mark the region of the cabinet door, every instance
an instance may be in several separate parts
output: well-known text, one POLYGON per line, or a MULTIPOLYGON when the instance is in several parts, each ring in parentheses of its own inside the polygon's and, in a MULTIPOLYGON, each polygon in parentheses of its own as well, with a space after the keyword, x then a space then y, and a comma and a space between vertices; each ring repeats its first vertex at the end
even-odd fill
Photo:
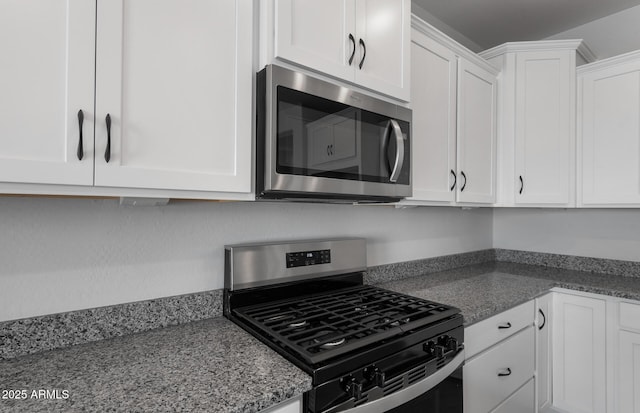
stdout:
POLYGON ((458 184, 457 201, 472 203, 495 203, 496 143, 496 77, 474 64, 464 59, 459 59, 458 66, 458 88, 457 151, 458 184))
POLYGON ((536 412, 534 400, 534 380, 532 379, 512 395, 506 401, 490 413, 532 413, 536 412))
POLYGON ((551 324, 552 294, 548 294, 536 299, 536 384, 536 398, 539 411, 551 405, 551 378, 552 370, 551 347, 552 329, 551 324))
MULTIPOLYGON (((463 389, 464 413, 486 413, 496 408, 519 388, 533 378, 534 372, 534 336, 533 327, 529 327, 470 360, 466 360, 463 370, 463 389)), ((533 388, 531 388, 530 403, 530 409, 524 411, 535 411, 535 406, 533 399, 533 388)))
POLYGON ((640 59, 582 75, 582 111, 580 116, 581 132, 581 151, 578 156, 581 157, 582 189, 582 201, 583 205, 612 204, 640 204, 640 59))
POLYGON ((553 405, 561 409, 577 413, 606 413, 606 331, 605 320, 606 304, 604 300, 564 294, 554 294, 553 321, 553 405))
POLYGON ((2 58, 0 85, 0 181, 6 182, 93 185, 93 145, 95 26, 95 2, 82 0, 3 0, 0 4, 0 51, 2 58), (82 160, 77 156, 82 132, 82 160), (78 117, 79 110, 83 115, 82 130, 78 117))
POLYGON ((284 60, 305 66, 311 69, 346 80, 353 81, 354 75, 354 68, 358 61, 357 50, 357 39, 355 31, 355 0, 275 0, 275 57, 284 60))
POLYGON ((358 48, 355 77, 356 83, 376 91, 408 101, 410 93, 409 85, 410 77, 410 41, 411 31, 410 27, 411 9, 411 0, 356 0, 356 24, 358 48))
POLYGON ((618 386, 619 390, 619 412, 630 413, 640 413, 640 334, 624 331, 620 331, 619 336, 619 353, 618 357, 619 379, 618 386))
POLYGON ((520 52, 516 58, 515 152, 515 203, 537 203, 567 205, 573 202, 575 157, 575 52, 571 51, 520 52))
POLYGON ((301 396, 296 398, 287 400, 267 410, 263 413, 299 413, 302 411, 302 407, 301 396))
POLYGON ((228 192, 251 192, 251 92, 253 76, 252 63, 252 2, 247 0, 111 0, 98 3, 96 107, 96 160, 95 183, 100 186, 194 190, 228 192), (111 120, 109 151, 106 118, 108 114, 111 120), (106 161, 105 152, 110 153, 110 161, 106 161))
POLYGON ((412 161, 412 174, 413 196, 410 200, 455 202, 456 152, 456 95, 457 57, 452 51, 419 32, 414 30, 412 36, 411 98, 413 114, 412 161))

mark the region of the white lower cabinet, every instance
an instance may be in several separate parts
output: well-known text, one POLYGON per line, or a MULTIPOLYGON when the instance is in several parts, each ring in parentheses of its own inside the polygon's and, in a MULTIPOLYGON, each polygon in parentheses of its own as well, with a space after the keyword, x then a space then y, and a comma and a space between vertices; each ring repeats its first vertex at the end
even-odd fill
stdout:
POLYGON ((640 413, 640 333, 636 333, 625 331, 620 331, 619 336, 618 356, 619 374, 619 385, 618 389, 619 405, 619 412, 636 413, 640 413))
POLYGON ((263 413, 302 413, 302 398, 300 395, 299 397, 293 398, 285 401, 271 408, 264 411, 263 413))
MULTIPOLYGON (((474 358, 465 365, 463 373, 464 393, 464 413, 483 413, 490 412, 508 398, 525 383, 533 378, 534 372, 534 335, 533 326, 529 327, 474 358)), ((534 410, 535 406, 533 402, 533 389, 532 387, 530 411, 534 410)))
POLYGON ((553 294, 550 293, 536 299, 536 332, 536 383, 535 381, 536 404, 539 412, 551 405, 551 401, 552 391, 551 387, 552 357, 551 359, 552 339, 552 319, 553 294))
POLYGON ((617 326, 616 324, 618 342, 617 347, 617 381, 615 387, 617 390, 618 409, 616 410, 621 413, 640 413, 640 305, 634 303, 624 302, 619 303, 619 316, 617 326))
POLYGON ((464 413, 503 413, 551 412, 574 413, 640 413, 640 302, 578 291, 556 288, 550 293, 465 328, 465 345, 467 357, 463 373, 464 399, 464 413))
POLYGON ((568 412, 583 413, 606 413, 606 300, 569 294, 558 294, 554 297, 553 320, 553 405, 568 412))
POLYGON ((468 359, 463 370, 463 396, 465 413, 513 412, 535 412, 535 389, 533 384, 535 364, 535 355, 534 350, 535 336, 533 322, 534 302, 530 301, 465 328, 465 345, 468 359), (512 410, 517 406, 526 405, 528 409, 512 410))
POLYGON ((534 394, 534 379, 531 379, 523 386, 494 410, 490 413, 535 413, 534 394))

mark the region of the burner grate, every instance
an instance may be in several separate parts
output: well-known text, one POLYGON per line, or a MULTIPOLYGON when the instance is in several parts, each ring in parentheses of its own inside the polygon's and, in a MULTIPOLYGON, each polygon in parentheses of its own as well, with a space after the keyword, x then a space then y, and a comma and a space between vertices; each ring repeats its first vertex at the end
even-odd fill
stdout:
POLYGON ((444 319, 458 313, 457 309, 422 299, 371 286, 357 286, 327 293, 238 308, 234 309, 235 314, 250 324, 265 336, 297 354, 309 363, 315 364, 368 345, 444 319))

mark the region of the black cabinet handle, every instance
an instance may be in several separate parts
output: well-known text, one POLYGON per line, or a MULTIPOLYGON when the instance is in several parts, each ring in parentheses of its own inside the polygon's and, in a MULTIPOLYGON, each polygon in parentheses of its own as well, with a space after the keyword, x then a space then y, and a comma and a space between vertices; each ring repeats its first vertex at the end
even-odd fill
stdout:
POLYGON ((455 188, 457 183, 457 176, 454 170, 450 170, 450 172, 453 176, 454 177, 454 181, 450 189, 452 192, 455 188))
POLYGON ((464 172, 462 171, 461 170, 461 174, 464 179, 464 182, 462 186, 460 192, 464 191, 465 188, 467 183, 467 178, 464 172))
POLYGON ((359 64, 359 69, 362 69, 366 56, 366 47, 365 42, 361 39, 359 39, 359 43, 360 45, 363 49, 363 55, 361 60, 359 64))
POLYGON ((107 144, 104 157, 107 164, 110 160, 111 156, 111 119, 110 114, 107 114, 105 119, 106 123, 107 131, 107 144))
POLYGON ((83 147, 83 127, 84 115, 82 110, 79 110, 77 115, 78 119, 79 131, 79 140, 77 150, 77 154, 78 160, 82 160, 84 152, 83 147))
POLYGON ((538 327, 541 331, 543 328, 546 324, 546 317, 542 309, 539 309, 539 313, 542 315, 543 319, 543 323, 538 327))
POLYGON ((509 322, 507 322, 507 323, 499 325, 498 328, 499 329, 508 329, 512 327, 511 323, 509 322))
POLYGON ((506 369, 501 370, 498 372, 498 376, 501 377, 503 377, 511 375, 512 372, 510 368, 506 368, 506 369))
POLYGON ((350 33, 349 35, 349 39, 352 43, 352 51, 349 59, 348 61, 350 67, 354 59, 356 50, 356 44, 354 36, 350 33))
POLYGON ((524 185, 522 176, 519 176, 520 184, 521 184, 519 192, 519 194, 522 194, 524 185))

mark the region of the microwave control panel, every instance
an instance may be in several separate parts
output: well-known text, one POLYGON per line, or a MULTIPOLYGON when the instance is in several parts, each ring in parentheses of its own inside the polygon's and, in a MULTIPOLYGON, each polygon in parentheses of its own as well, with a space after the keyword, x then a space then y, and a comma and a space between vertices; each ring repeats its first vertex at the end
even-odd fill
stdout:
POLYGON ((308 251, 286 253, 286 268, 292 268, 306 266, 331 263, 331 251, 328 249, 324 250, 308 251))

